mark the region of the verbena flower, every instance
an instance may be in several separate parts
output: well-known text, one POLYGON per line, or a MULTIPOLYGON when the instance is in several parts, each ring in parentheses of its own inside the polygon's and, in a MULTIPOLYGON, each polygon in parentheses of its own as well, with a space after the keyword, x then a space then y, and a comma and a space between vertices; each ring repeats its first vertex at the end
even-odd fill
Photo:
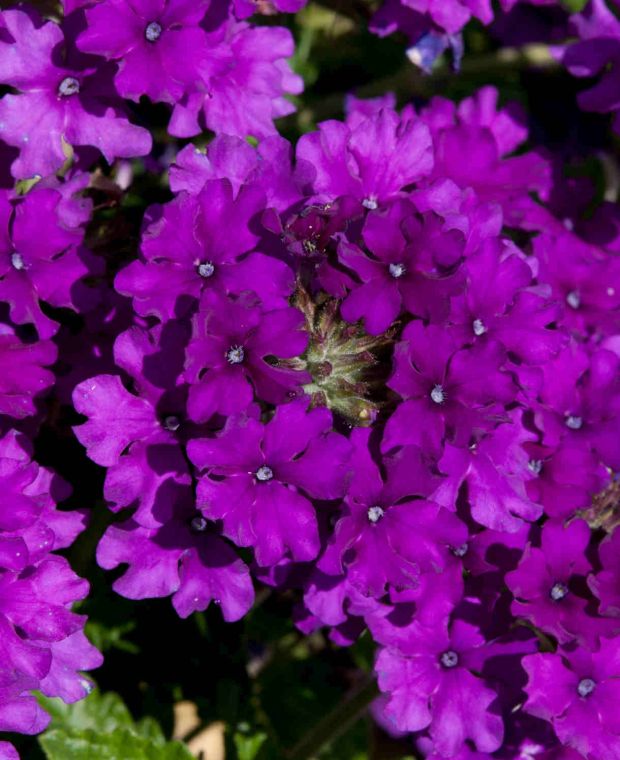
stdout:
POLYGON ((420 450, 414 447, 404 447, 397 456, 383 461, 387 476, 384 483, 368 449, 369 430, 356 430, 351 438, 354 448, 350 462, 351 482, 343 504, 343 513, 334 527, 333 536, 318 563, 319 568, 333 576, 344 572, 352 585, 368 596, 382 596, 388 585, 396 589, 417 588, 422 572, 440 574, 453 558, 448 547, 462 545, 468 536, 465 527, 446 510, 421 498, 432 490, 432 480, 420 450))
POLYGON ((0 194, 0 299, 9 305, 9 315, 15 324, 33 323, 40 337, 46 339, 55 334, 60 325, 41 311, 40 300, 56 307, 84 308, 85 291, 79 280, 102 269, 99 262, 82 244, 84 236, 83 228, 71 224, 81 217, 78 201, 71 198, 65 199, 58 189, 36 187, 23 198, 14 198, 8 193, 0 194))
MULTIPOLYGON (((88 642, 82 632, 85 618, 70 611, 71 604, 85 597, 89 585, 73 573, 66 559, 52 552, 69 546, 85 525, 82 512, 61 512, 56 510, 53 492, 60 498, 66 498, 70 489, 49 471, 39 467, 31 458, 30 446, 25 436, 11 429, 0 440, 0 480, 4 496, 0 516, 0 627, 2 631, 0 651, 0 730, 32 734, 44 729, 50 720, 31 692, 38 689, 48 696, 59 696, 66 702, 73 702, 85 696, 92 686, 79 671, 94 668, 101 664, 102 657, 88 642)), ((7 748, 5 757, 12 756, 7 748)))
POLYGON ((413 321, 404 329, 402 342, 396 347, 394 357, 394 372, 387 384, 404 399, 387 423, 382 446, 386 451, 396 445, 416 444, 439 452, 444 438, 466 443, 475 427, 492 426, 491 416, 502 411, 503 405, 514 399, 514 386, 510 375, 502 370, 505 359, 505 352, 501 344, 493 342, 479 343, 470 348, 462 348, 449 330, 433 325, 425 326, 419 321, 413 321))
POLYGON ((554 654, 544 653, 529 655, 524 658, 523 665, 529 677, 527 686, 528 700, 523 707, 527 712, 551 722, 555 732, 562 743, 576 750, 586 757, 612 757, 620 752, 620 727, 614 707, 618 700, 620 687, 617 639, 602 639, 598 651, 592 652, 582 648, 571 651, 563 649, 554 654))
POLYGON ((66 44, 62 27, 52 22, 41 22, 31 13, 16 9, 2 12, 9 38, 0 38, 0 81, 17 88, 19 94, 7 94, 0 101, 0 139, 20 150, 19 156, 12 164, 13 176, 22 178, 55 173, 67 159, 71 148, 90 147, 102 152, 108 163, 118 157, 144 156, 151 151, 151 136, 146 129, 130 124, 123 113, 123 105, 114 88, 112 78, 116 67, 112 64, 100 65, 99 60, 77 55, 70 48, 64 62, 59 66, 56 50, 66 44))
POLYGON ((429 628, 413 623, 410 627, 407 650, 400 651, 387 648, 380 650, 376 665, 381 690, 389 692, 390 696, 385 708, 385 714, 397 727, 415 732, 429 727, 434 747, 440 752, 452 757, 461 750, 466 740, 471 740, 479 751, 492 752, 501 746, 503 735, 503 721, 493 708, 497 695, 481 678, 471 672, 480 670, 486 656, 493 655, 493 645, 485 652, 486 641, 480 631, 466 622, 457 620, 449 627, 439 624, 429 628))
POLYGON ((119 292, 133 297, 135 310, 143 316, 153 315, 164 321, 185 314, 197 306, 198 298, 203 291, 213 289, 222 293, 238 294, 253 289, 267 307, 284 306, 294 287, 293 272, 284 262, 255 250, 259 240, 255 218, 264 207, 265 198, 259 188, 246 185, 234 198, 231 183, 223 178, 207 181, 199 195, 181 194, 162 209, 153 209, 142 239, 143 261, 134 261, 117 275, 116 287, 119 292))
POLYGON ((576 14, 571 20, 580 40, 567 48, 562 57, 562 61, 572 75, 579 77, 588 78, 600 77, 594 85, 579 94, 579 106, 585 110, 614 114, 613 127, 616 132, 620 131, 619 106, 617 94, 620 80, 620 23, 613 11, 618 8, 615 0, 591 0, 586 6, 581 14, 576 14))
POLYGON ((258 564, 263 566, 276 564, 288 547, 296 560, 310 560, 315 558, 319 549, 318 527, 314 508, 309 498, 332 500, 344 495, 346 487, 346 465, 350 455, 350 445, 344 437, 332 431, 332 415, 325 409, 306 410, 306 402, 302 400, 278 407, 274 416, 265 426, 251 418, 230 418, 222 433, 217 438, 193 440, 187 447, 190 458, 204 474, 200 478, 197 495, 197 505, 207 518, 223 520, 223 532, 240 546, 253 546, 258 564))
POLYGON ((76 44, 81 51, 98 55, 119 62, 119 69, 115 76, 115 85, 120 95, 138 101, 141 95, 147 95, 151 100, 176 103, 198 75, 208 44, 207 34, 199 27, 209 4, 207 0, 190 3, 179 0, 143 0, 129 4, 120 0, 104 0, 85 10, 86 29, 77 36, 76 44))
POLYGON ((515 598, 511 608, 516 617, 523 617, 530 620, 540 629, 553 635, 561 643, 565 644, 575 639, 589 648, 596 648, 601 631, 596 630, 595 622, 588 612, 589 594, 584 581, 592 568, 585 555, 590 538, 589 526, 582 520, 574 520, 566 527, 555 521, 547 522, 542 531, 540 546, 528 545, 517 568, 506 575, 506 582, 515 598))
POLYGON ((243 22, 221 18, 221 6, 212 3, 203 24, 207 31, 206 50, 199 67, 199 78, 175 105, 169 127, 170 134, 180 137, 189 137, 201 133, 203 124, 214 132, 245 137, 249 135, 261 139, 276 133, 274 119, 293 113, 296 107, 287 96, 299 94, 303 89, 303 79, 293 72, 288 61, 294 52, 294 40, 289 30, 282 27, 252 27, 243 22))
POLYGON ((310 374, 277 366, 267 361, 266 357, 294 357, 304 352, 308 340, 301 312, 293 308, 265 310, 257 299, 251 296, 234 301, 213 291, 205 291, 201 299, 199 310, 193 320, 193 334, 187 348, 185 377, 191 384, 188 401, 188 413, 197 422, 207 421, 214 413, 229 415, 245 411, 254 398, 254 392, 262 400, 272 404, 279 404, 295 396, 302 383, 310 380, 310 374))

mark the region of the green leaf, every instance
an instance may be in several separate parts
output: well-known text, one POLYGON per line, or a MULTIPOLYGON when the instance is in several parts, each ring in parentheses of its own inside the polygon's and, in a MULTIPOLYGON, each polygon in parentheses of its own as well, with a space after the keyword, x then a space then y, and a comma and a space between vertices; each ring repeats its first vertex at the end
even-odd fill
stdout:
POLYGON ((587 4, 588 0, 561 0, 561 4, 565 9, 571 13, 577 13, 582 11, 587 4))
POLYGON ((38 740, 48 760, 144 760, 192 760, 192 755, 181 742, 167 742, 159 725, 153 718, 147 717, 138 722, 134 720, 129 710, 117 694, 110 692, 102 694, 95 689, 86 699, 72 705, 66 705, 61 700, 39 697, 41 704, 52 716, 50 727, 38 740))
POLYGON ((87 729, 82 731, 47 730, 39 740, 48 760, 120 760, 192 760, 192 756, 187 748, 179 742, 159 743, 137 735, 128 729, 118 729, 108 733, 87 729))
POLYGON ((104 733, 120 728, 134 729, 135 723, 131 714, 119 696, 111 691, 103 694, 95 689, 88 697, 79 702, 69 705, 56 698, 39 697, 39 701, 46 711, 52 716, 51 729, 60 729, 65 731, 91 729, 104 733))
POLYGON ((237 732, 233 738, 235 746, 237 752, 238 760, 255 760, 261 748, 267 739, 267 734, 263 732, 256 733, 250 736, 237 732))

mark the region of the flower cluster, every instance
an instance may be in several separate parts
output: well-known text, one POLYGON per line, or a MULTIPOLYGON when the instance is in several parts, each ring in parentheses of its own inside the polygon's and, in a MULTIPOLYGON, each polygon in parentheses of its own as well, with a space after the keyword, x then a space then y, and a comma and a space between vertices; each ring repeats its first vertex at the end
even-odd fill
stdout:
MULTIPOLYGON (((89 585, 75 576, 66 560, 53 552, 68 547, 86 524, 86 512, 61 512, 54 507, 72 491, 66 483, 33 460, 33 441, 51 418, 50 409, 70 402, 75 384, 99 371, 114 370, 123 363, 123 340, 118 341, 113 354, 111 337, 126 328, 127 367, 134 349, 155 353, 159 340, 176 339, 169 330, 140 334, 126 302, 106 285, 106 263, 84 243, 93 212, 91 197, 103 175, 84 172, 102 155, 107 162, 147 155, 153 146, 150 130, 135 123, 129 101, 143 97, 173 106, 170 131, 177 135, 194 135, 205 127, 264 138, 274 132, 273 119, 294 109, 284 95, 300 91, 301 83, 284 60, 294 52, 291 34, 280 27, 258 28, 241 21, 247 9, 206 2, 66 2, 63 21, 45 20, 25 5, 0 13, 0 83, 7 85, 0 100, 0 404, 0 476, 5 494, 0 522, 0 564, 2 641, 0 704, 0 731, 39 733, 49 720, 32 695, 33 689, 72 703, 88 693, 91 683, 77 672, 99 666, 101 657, 83 635, 84 617, 71 612, 72 603, 85 598, 89 585)), ((152 435, 144 431, 141 454, 150 461, 158 445, 163 464, 160 480, 151 486, 153 498, 179 522, 165 525, 168 540, 160 573, 169 594, 177 578, 176 606, 183 615, 217 597, 231 620, 246 611, 254 595, 246 567, 217 536, 193 537, 202 530, 199 522, 188 536, 183 508, 196 511, 184 490, 189 478, 172 433, 157 437, 158 423, 152 435), (169 545, 178 545, 178 553, 169 559, 169 545)), ((143 388, 154 406, 176 394, 165 387, 171 373, 160 366, 163 379, 143 388)), ((129 483, 116 485, 119 506, 133 502, 129 483)), ((0 751, 3 758, 17 757, 11 745, 3 742, 0 751)), ((273 287, 274 304, 281 302, 282 283, 273 287)), ((252 238, 242 241, 238 256, 253 246, 252 238)), ((251 216, 252 199, 238 202, 251 216)), ((226 241, 220 238, 220 251, 227 256, 226 241)), ((114 483, 105 494, 114 502, 114 483)), ((257 348, 262 328, 255 323, 257 348)), ((297 341, 291 349, 295 355, 301 348, 297 341)), ((254 278, 248 261, 245 275, 254 278)), ((176 429, 170 417, 166 430, 176 429)), ((152 547, 151 532, 143 538, 152 547)), ((224 207, 229 199, 222 186, 224 207)), ((101 461, 111 466, 111 454, 101 461)))
MULTIPOLYGON (((92 684, 77 671, 99 667, 102 657, 83 634, 84 617, 71 612, 71 604, 86 597, 89 584, 76 576, 65 558, 53 553, 70 545, 85 525, 85 515, 78 511, 64 512, 55 509, 56 501, 68 497, 68 485, 50 471, 31 460, 31 448, 27 436, 10 429, 0 440, 0 482, 4 496, 0 513, 0 626, 2 633, 0 675, 0 730, 30 734, 39 733, 50 720, 31 692, 34 688, 49 696, 60 697, 66 702, 75 702, 89 693, 92 684)), ((18 756, 8 743, 0 741, 0 756, 9 760, 18 756)))
MULTIPOLYGON (((32 695, 32 689, 73 703, 87 694, 92 686, 78 671, 99 667, 102 658, 83 635, 84 617, 71 612, 71 604, 86 597, 89 584, 75 575, 66 559, 54 553, 69 546, 86 525, 85 511, 59 511, 55 506, 72 492, 67 483, 32 459, 33 449, 30 437, 42 422, 45 397, 54 386, 58 347, 54 340, 61 326, 53 317, 60 309, 85 310, 91 294, 86 278, 97 274, 101 266, 84 244, 84 224, 90 215, 90 202, 75 195, 88 183, 88 177, 79 173, 65 183, 50 177, 23 196, 11 191, 0 191, 0 300, 3 306, 0 321, 0 483, 4 494, 0 516, 0 625, 2 629, 2 656, 0 660, 0 730, 30 734, 40 732, 50 720, 32 695)), ((1 742, 0 755, 10 760, 17 757, 11 744, 1 742)))
POLYGON ((252 577, 275 587, 299 588, 304 597, 294 616, 303 632, 327 625, 334 642, 347 645, 368 629, 379 647, 375 670, 384 696, 376 708, 379 719, 394 732, 414 732, 418 747, 432 758, 514 756, 536 745, 550 757, 563 746, 594 759, 618 754, 620 738, 598 704, 613 683, 619 603, 614 598, 620 585, 612 535, 603 542, 591 529, 604 524, 611 534, 617 517, 599 503, 617 487, 610 474, 620 468, 618 350, 620 270, 614 253, 560 220, 542 203, 556 191, 548 160, 533 151, 512 155, 527 137, 517 108, 498 109, 496 91, 486 87, 459 105, 437 98, 418 113, 408 105, 400 114, 384 101, 351 102, 346 121, 328 121, 298 141, 294 160, 286 140, 271 136, 254 148, 234 136, 218 136, 204 152, 187 145, 169 170, 174 200, 147 211, 138 258, 118 272, 114 288, 132 299, 135 322, 114 341, 115 371, 85 379, 74 389, 75 408, 88 419, 74 431, 94 461, 107 468, 105 495, 112 509, 133 507, 133 516, 108 528, 98 547, 102 567, 127 566, 114 588, 131 599, 169 595, 182 617, 216 602, 226 620, 239 619, 253 603, 252 577), (553 707, 539 697, 563 683, 553 707), (252 550, 249 568, 233 546, 252 550), (571 709, 595 718, 575 722, 571 709), (595 732, 600 749, 587 749, 595 732), (520 230, 527 244, 514 243, 520 230))
POLYGON ((281 27, 252 27, 222 9, 222 4, 200 0, 192 4, 179 0, 144 0, 130 4, 122 0, 102 0, 98 3, 66 2, 67 15, 61 24, 43 20, 23 9, 4 11, 0 46, 0 82, 18 90, 0 99, 0 140, 20 150, 10 169, 17 179, 54 174, 74 152, 85 165, 91 163, 99 150, 108 162, 124 157, 145 156, 153 147, 150 131, 129 121, 126 99, 137 101, 143 96, 173 106, 169 133, 184 138, 198 134, 204 126, 217 132, 262 137, 274 133, 273 119, 291 113, 293 106, 283 95, 301 92, 302 83, 285 60, 294 53, 291 34, 281 27))
MULTIPOLYGON (((12 88, 0 98, 0 168, 9 164, 17 187, 0 191, 0 478, 6 495, 0 514, 0 730, 37 733, 47 721, 30 691, 77 700, 89 690, 78 670, 96 667, 101 659, 82 634, 83 619, 69 609, 88 589, 55 550, 70 546, 87 516, 54 508, 69 495, 65 483, 31 459, 51 389, 56 406, 73 404, 75 435, 91 460, 105 470, 104 498, 116 517, 97 545, 97 562, 105 569, 121 568, 112 588, 130 600, 169 597, 181 618, 218 604, 225 621, 240 620, 253 605, 256 583, 295 591, 295 625, 306 634, 325 627, 335 644, 350 645, 366 630, 377 645, 375 669, 381 696, 372 707, 379 723, 396 734, 411 734, 417 750, 432 759, 530 757, 599 760, 620 756, 620 725, 614 708, 620 682, 620 514, 620 226, 615 208, 606 203, 584 221, 548 156, 525 147, 528 131, 518 107, 499 107, 497 90, 486 86, 458 104, 442 98, 397 110, 390 96, 364 102, 349 97, 346 119, 325 121, 292 145, 276 133, 273 120, 294 110, 287 96, 302 90, 288 64, 294 42, 285 28, 249 24, 252 13, 296 12, 304 0, 97 0, 66 0, 63 22, 42 19, 23 6, 0 14, 0 82, 12 88), (95 211, 115 211, 134 170, 124 159, 148 156, 153 134, 138 123, 142 98, 171 107, 168 134, 183 138, 214 131, 206 150, 189 143, 168 167, 172 199, 146 209, 136 251, 100 250, 129 236, 113 214, 94 214, 92 199, 117 195, 95 211), (102 157, 115 164, 115 183, 92 165, 102 157)), ((448 44, 460 55, 459 31, 471 16, 489 24, 492 6, 485 2, 388 0, 374 19, 375 29, 410 28, 419 42, 411 55, 425 66, 448 44)), ((582 106, 615 112, 617 22, 600 0, 575 20, 583 41, 567 50, 563 61, 576 75, 604 74, 582 106)), ((0 745, 0 757, 15 758, 12 747, 0 745)))

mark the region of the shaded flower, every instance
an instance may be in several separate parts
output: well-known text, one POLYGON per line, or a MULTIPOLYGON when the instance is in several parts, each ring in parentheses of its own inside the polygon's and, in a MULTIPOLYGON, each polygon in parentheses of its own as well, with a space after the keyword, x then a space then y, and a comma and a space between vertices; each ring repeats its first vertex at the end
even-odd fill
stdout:
POLYGON ((297 146, 297 159, 300 164, 308 163, 314 168, 316 175, 310 186, 316 200, 329 202, 342 195, 350 195, 362 201, 368 209, 372 209, 392 198, 396 197, 408 186, 429 174, 433 166, 433 155, 431 138, 427 127, 418 119, 403 120, 394 110, 385 108, 351 127, 338 121, 329 121, 319 124, 319 131, 301 136, 297 146))
POLYGON ((205 289, 214 289, 224 293, 239 294, 246 290, 254 290, 266 307, 275 308, 285 305, 285 300, 292 292, 294 285, 293 273, 285 263, 254 250, 259 238, 254 226, 254 217, 264 208, 265 198, 261 191, 246 185, 234 198, 230 181, 217 179, 206 182, 202 191, 196 197, 183 192, 162 208, 151 210, 142 239, 143 261, 134 261, 116 276, 115 287, 119 292, 133 297, 135 310, 143 316, 154 315, 163 321, 184 315, 196 307, 199 296, 205 289))
POLYGON ((76 44, 83 52, 97 54, 120 63, 119 69, 114 78, 119 94, 138 101, 141 95, 147 95, 151 100, 175 103, 196 79, 208 44, 207 34, 198 26, 209 4, 209 0, 188 3, 183 0, 139 0, 130 4, 120 0, 104 0, 85 10, 87 28, 78 35, 76 44))
POLYGON ((91 146, 101 151, 108 162, 118 157, 143 156, 151 151, 151 137, 147 130, 130 124, 123 114, 122 106, 110 80, 116 68, 112 65, 96 66, 93 62, 71 57, 64 66, 57 65, 54 51, 66 42, 61 27, 51 21, 36 25, 30 14, 20 10, 3 11, 3 18, 12 40, 0 39, 0 81, 17 88, 20 93, 5 95, 0 101, 0 138, 21 151, 12 165, 13 176, 20 178, 51 174, 57 171, 68 157, 67 147, 91 146))
POLYGON ((207 518, 223 521, 224 534, 241 546, 253 546, 258 565, 265 566, 276 564, 288 549, 296 560, 311 560, 317 556, 319 548, 318 528, 314 508, 308 497, 331 500, 343 495, 346 487, 347 465, 350 454, 350 445, 344 437, 331 431, 332 421, 330 412, 325 409, 306 411, 307 401, 300 400, 277 408, 273 417, 265 426, 253 419, 238 419, 231 417, 223 431, 217 438, 192 440, 188 445, 189 458, 202 472, 197 491, 197 505, 207 518))
POLYGON ((343 505, 343 513, 334 527, 334 533, 316 566, 333 576, 343 572, 352 585, 366 595, 377 597, 383 595, 388 586, 398 589, 418 587, 421 573, 440 574, 453 558, 449 547, 462 545, 467 539, 467 529, 458 519, 432 502, 419 498, 432 490, 432 479, 419 449, 413 446, 405 447, 393 457, 383 461, 386 473, 385 483, 369 451, 369 430, 358 429, 352 433, 353 454, 349 465, 352 470, 351 480, 343 505))
POLYGON ((272 404, 282 403, 300 391, 300 385, 310 379, 309 374, 278 366, 277 361, 267 362, 266 357, 294 357, 303 353, 308 341, 302 314, 294 307, 265 312, 258 300, 250 296, 234 301, 208 289, 203 294, 198 312, 193 319, 193 334, 187 348, 185 377, 191 385, 188 400, 188 412, 195 421, 205 421, 215 413, 226 415, 245 411, 255 394, 262 400, 272 404))
POLYGON ((564 649, 554 654, 546 653, 530 655, 523 658, 523 666, 530 677, 527 686, 528 699, 523 708, 529 713, 549 721, 561 742, 591 758, 610 758, 620 754, 620 725, 616 706, 620 697, 620 669, 619 646, 617 639, 602 639, 598 651, 593 653, 581 648, 571 651, 564 649))
POLYGON ((514 386, 510 375, 502 370, 505 359, 505 349, 497 342, 476 343, 473 347, 462 349, 449 330, 433 325, 424 326, 421 321, 413 321, 404 329, 402 342, 396 345, 394 356, 394 373, 387 384, 404 399, 386 423, 382 447, 386 451, 397 445, 415 444, 435 452, 440 451, 444 437, 460 446, 466 444, 474 429, 488 427, 493 416, 504 410, 502 405, 514 399, 514 386))

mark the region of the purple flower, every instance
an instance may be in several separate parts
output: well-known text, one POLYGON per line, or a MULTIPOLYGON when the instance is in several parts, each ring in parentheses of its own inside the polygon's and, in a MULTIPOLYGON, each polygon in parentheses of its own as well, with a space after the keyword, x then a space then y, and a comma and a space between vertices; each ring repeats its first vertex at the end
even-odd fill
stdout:
POLYGON ((6 94, 0 101, 0 138, 21 151, 12 165, 13 176, 20 178, 51 174, 57 171, 67 159, 69 147, 91 146, 101 151, 108 162, 118 157, 145 156, 151 150, 151 139, 147 130, 131 125, 122 114, 121 105, 110 81, 116 67, 107 65, 97 68, 91 63, 70 57, 62 67, 57 64, 55 51, 65 43, 62 28, 51 21, 39 26, 33 22, 31 15, 21 10, 3 11, 3 19, 13 41, 0 38, 0 81, 19 89, 19 94, 6 94))
POLYGON ((421 573, 441 574, 453 557, 448 548, 461 546, 467 540, 467 529, 457 518, 435 504, 416 497, 427 495, 433 488, 429 469, 417 447, 403 447, 395 457, 385 459, 383 463, 386 473, 385 483, 369 451, 369 430, 355 430, 352 436, 353 454, 349 465, 352 470, 351 480, 343 505, 343 514, 335 525, 333 536, 318 563, 320 569, 333 576, 344 572, 353 586, 367 596, 381 597, 388 586, 398 589, 418 587, 421 573))
POLYGON ((188 453, 192 461, 203 473, 198 485, 197 498, 198 508, 210 519, 223 521, 224 534, 240 546, 253 546, 258 565, 269 566, 278 562, 288 549, 296 561, 307 561, 315 558, 319 550, 318 528, 314 508, 308 498, 333 500, 345 493, 350 445, 344 437, 331 431, 332 416, 326 408, 306 411, 307 401, 301 400, 277 408, 273 417, 265 426, 250 418, 231 418, 218 438, 193 440, 188 445, 188 453))
POLYGON ((562 61, 572 75, 579 77, 592 78, 600 74, 599 80, 595 85, 579 94, 578 98, 580 107, 586 110, 602 113, 610 112, 614 114, 614 130, 620 133, 620 120, 618 114, 620 103, 618 96, 620 85, 620 23, 612 9, 618 4, 613 0, 606 4, 604 0, 592 0, 586 6, 582 14, 573 16, 571 20, 581 40, 567 48, 562 57, 562 61))
POLYGON ((458 333, 463 343, 496 340, 503 344, 505 348, 524 362, 538 364, 547 361, 559 351, 566 339, 564 332, 548 327, 558 320, 561 312, 557 305, 528 287, 532 284, 532 270, 524 258, 511 250, 511 246, 498 239, 490 239, 473 255, 466 260, 467 285, 462 295, 458 295, 452 299, 450 321, 459 326, 458 333))
POLYGON ((254 250, 259 238, 255 228, 255 217, 264 207, 265 198, 261 191, 250 186, 244 186, 235 198, 229 180, 209 180, 197 197, 182 193, 161 209, 152 209, 142 240, 143 261, 135 261, 117 275, 115 286, 120 293, 133 297, 135 311, 142 316, 154 315, 163 321, 184 315, 196 306, 201 292, 211 288, 223 293, 239 294, 247 290, 254 290, 267 308, 283 307, 294 286, 293 271, 281 261, 254 250))
POLYGON ((294 112, 294 105, 284 96, 299 94, 303 88, 303 80, 292 71, 286 59, 294 54, 294 42, 291 34, 287 29, 279 27, 253 27, 230 20, 222 23, 217 15, 221 10, 221 4, 212 3, 209 13, 205 25, 210 30, 207 34, 207 50, 201 63, 200 76, 195 85, 175 106, 169 128, 170 133, 178 137, 190 137, 202 132, 201 121, 214 132, 242 137, 253 136, 259 139, 275 134, 274 119, 294 112))
POLYGON ((219 135, 209 144, 204 152, 191 145, 186 146, 178 155, 170 169, 170 188, 177 193, 184 190, 197 195, 208 180, 225 178, 231 182, 235 197, 245 183, 259 187, 265 194, 267 207, 284 211, 302 198, 300 187, 304 180, 303 173, 292 168, 292 148, 289 142, 278 135, 268 136, 255 148, 242 138, 226 135, 219 135))
POLYGON ((287 401, 300 390, 300 384, 311 380, 309 374, 278 366, 276 362, 267 362, 265 356, 287 358, 300 355, 306 348, 308 337, 304 330, 304 319, 300 311, 291 307, 265 312, 257 299, 249 294, 235 301, 208 289, 203 294, 198 312, 193 319, 193 336, 187 347, 185 377, 190 384, 188 410, 191 418, 199 422, 206 421, 215 413, 226 415, 243 412, 253 400, 254 394, 267 403, 278 404, 287 401))
POLYGON ((34 323, 40 338, 50 338, 58 329, 58 323, 48 317, 42 311, 38 301, 44 301, 53 306, 76 308, 76 298, 79 294, 78 280, 98 270, 98 263, 90 253, 81 246, 83 230, 65 224, 65 219, 72 219, 77 210, 56 189, 35 188, 20 200, 12 200, 8 194, 0 194, 0 299, 8 303, 12 321, 17 324, 34 323))
POLYGON ((608 478, 606 470, 599 462, 595 454, 586 447, 567 442, 558 448, 529 444, 525 446, 529 456, 528 466, 533 476, 526 484, 526 490, 529 498, 543 506, 547 515, 556 518, 566 518, 572 516, 577 509, 584 508, 590 504, 593 496, 603 488, 608 478))
POLYGON ((534 250, 540 263, 540 279, 550 285, 554 296, 564 304, 563 324, 573 330, 583 333, 599 331, 609 334, 617 332, 620 327, 620 262, 617 256, 607 254, 600 248, 586 243, 565 229, 562 233, 538 235, 534 241, 534 250))
POLYGON ((414 444, 431 451, 440 451, 444 438, 465 445, 474 429, 487 427, 492 415, 503 409, 502 405, 514 399, 515 392, 511 376, 501 370, 505 360, 505 351, 500 344, 492 341, 477 343, 472 348, 462 349, 449 331, 434 325, 425 326, 419 321, 413 321, 404 329, 402 341, 395 347, 393 375, 387 384, 404 399, 386 424, 382 447, 386 451, 397 445, 414 444))
POLYGON ((191 479, 181 445, 185 435, 185 412, 186 390, 181 381, 183 352, 188 332, 175 323, 148 331, 135 326, 117 337, 114 349, 116 363, 131 377, 136 394, 128 392, 118 375, 101 375, 79 383, 72 394, 75 409, 89 419, 75 430, 76 436, 86 448, 89 457, 98 464, 108 467, 104 492, 113 509, 130 506, 140 506, 134 518, 147 527, 165 522, 173 511, 175 499, 187 489, 191 479))
POLYGON ((583 648, 572 650, 563 649, 556 653, 533 654, 523 658, 523 666, 530 677, 527 686, 528 699, 523 708, 529 713, 549 721, 561 742, 590 758, 611 758, 620 755, 620 722, 616 707, 620 698, 620 652, 618 639, 602 639, 598 651, 590 652, 583 648))
POLYGON ((218 536, 207 531, 207 521, 190 507, 177 504, 174 517, 163 524, 147 528, 130 519, 118 525, 110 526, 98 545, 97 560, 101 567, 111 569, 121 564, 129 565, 126 572, 113 584, 113 588, 124 597, 132 599, 158 598, 172 595, 173 607, 183 619, 194 612, 206 609, 211 602, 220 606, 225 621, 239 620, 253 604, 254 592, 248 569, 226 542, 218 536))
POLYGON ((198 26, 209 4, 209 0, 138 0, 129 4, 121 0, 104 0, 84 11, 88 27, 77 37, 77 45, 82 52, 103 55, 106 59, 120 62, 114 81, 121 96, 138 101, 141 95, 147 95, 152 101, 162 101, 174 104, 198 77, 202 60, 206 53, 208 42, 206 33, 198 26))
POLYGON ((30 692, 37 689, 50 696, 59 696, 68 703, 84 697, 91 688, 90 683, 77 671, 101 665, 101 657, 81 634, 85 618, 71 612, 70 605, 86 596, 88 584, 76 576, 65 559, 50 552, 68 546, 84 526, 84 517, 80 512, 56 512, 53 493, 64 499, 67 494, 67 485, 32 461, 30 448, 24 436, 10 430, 0 441, 0 483, 4 496, 0 513, 0 709, 0 730, 35 734, 44 729, 49 719, 30 692), (71 658, 67 659, 67 647, 71 648, 71 658))
POLYGON ((447 309, 450 297, 463 286, 458 276, 451 274, 463 252, 465 240, 460 231, 444 229, 439 218, 430 214, 420 219, 409 201, 396 201, 386 209, 369 212, 362 233, 363 240, 371 255, 367 255, 357 246, 342 241, 337 249, 340 262, 355 272, 362 284, 354 288, 342 304, 341 313, 346 320, 354 322, 363 317, 367 331, 372 334, 379 334, 387 329, 400 313, 403 306, 411 313, 424 318, 438 320, 447 309))
POLYGON ((543 432, 544 442, 551 446, 557 446, 560 442, 592 450, 604 464, 615 469, 620 469, 620 443, 617 433, 620 410, 620 383, 618 372, 620 357, 605 348, 597 349, 590 357, 580 346, 570 345, 544 367, 544 383, 541 393, 542 404, 536 410, 536 423, 543 432))
POLYGON ((544 197, 548 194, 550 182, 550 168, 548 162, 534 152, 512 157, 505 157, 517 148, 527 135, 522 126, 523 117, 512 109, 497 111, 498 92, 495 88, 485 87, 458 106, 442 98, 433 98, 420 117, 430 127, 435 151, 435 162, 432 177, 439 179, 450 178, 462 188, 472 187, 480 199, 500 204, 507 220, 514 226, 520 226, 536 208, 529 194, 535 192, 544 197), (467 161, 461 160, 464 155, 468 157, 467 161))
POLYGON ((406 651, 392 650, 388 648, 380 650, 375 667, 378 674, 379 688, 390 695, 384 713, 400 730, 417 731, 428 727, 437 751, 449 757, 456 756, 467 740, 472 741, 480 752, 493 752, 501 746, 503 735, 503 722, 494 705, 498 695, 471 671, 479 672, 486 656, 492 654, 492 646, 485 653, 486 640, 477 628, 463 621, 455 620, 449 631, 446 624, 425 627, 415 622, 410 627, 406 651))
POLYGON ((494 431, 473 441, 468 448, 445 444, 443 456, 438 463, 438 469, 447 476, 432 496, 437 502, 450 509, 455 509, 460 488, 467 483, 467 496, 473 519, 480 524, 497 531, 516 532, 522 527, 522 520, 535 521, 541 514, 542 508, 529 499, 524 484, 532 474, 528 466, 529 458, 522 445, 534 437, 524 429, 516 418, 507 423, 499 425, 494 431))
POLYGON ((589 601, 585 579, 592 567, 584 555, 590 540, 590 529, 583 520, 574 520, 565 527, 560 522, 548 521, 543 528, 539 547, 527 546, 517 569, 506 574, 506 582, 515 598, 512 604, 513 615, 530 620, 534 625, 557 638, 559 642, 565 644, 576 638, 583 647, 595 648, 600 631, 594 618, 587 610, 589 601))
POLYGON ((372 209, 392 198, 399 196, 405 187, 420 180, 431 172, 433 165, 433 155, 431 137, 427 127, 418 119, 403 119, 393 110, 385 108, 362 121, 358 121, 351 127, 338 121, 329 121, 319 124, 319 131, 302 136, 297 144, 297 159, 299 164, 308 164, 315 168, 315 176, 311 187, 315 200, 329 202, 342 195, 350 195, 363 202, 367 208, 372 209))
POLYGON ((54 373, 48 368, 55 362, 57 355, 56 346, 50 341, 37 341, 33 343, 23 343, 10 328, 0 325, 0 413, 19 419, 35 414, 35 398, 54 384, 54 373))

